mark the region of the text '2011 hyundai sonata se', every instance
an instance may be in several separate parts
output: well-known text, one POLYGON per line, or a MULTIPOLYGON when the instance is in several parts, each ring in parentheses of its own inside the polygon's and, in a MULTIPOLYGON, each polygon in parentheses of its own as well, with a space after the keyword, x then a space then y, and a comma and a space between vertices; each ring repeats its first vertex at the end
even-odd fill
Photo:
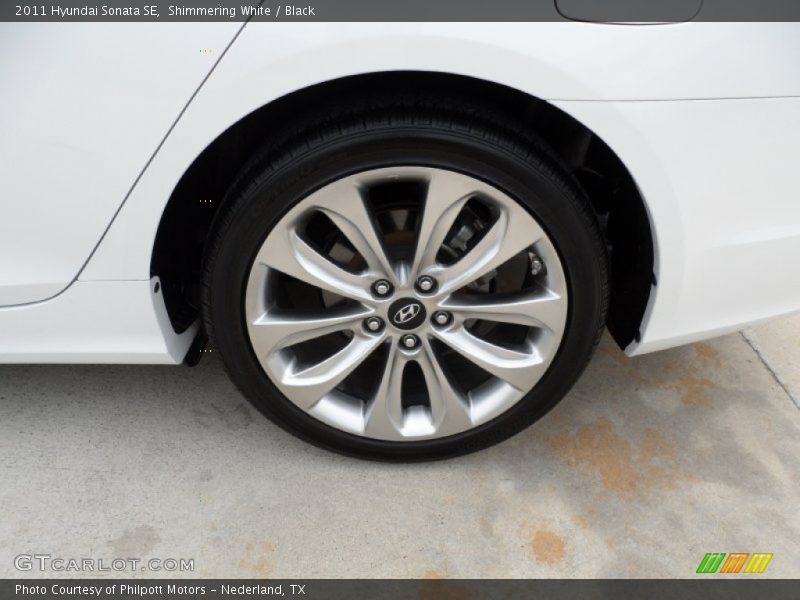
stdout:
POLYGON ((348 454, 391 460, 439 458, 474 451, 507 438, 541 417, 563 397, 585 368, 605 327, 628 356, 693 342, 800 309, 800 197, 796 180, 800 126, 800 28, 795 24, 690 23, 640 26, 582 23, 194 23, 21 23, 0 25, 0 191, 0 363, 195 363, 204 347, 216 349, 233 381, 258 409, 283 428, 315 444, 348 454))

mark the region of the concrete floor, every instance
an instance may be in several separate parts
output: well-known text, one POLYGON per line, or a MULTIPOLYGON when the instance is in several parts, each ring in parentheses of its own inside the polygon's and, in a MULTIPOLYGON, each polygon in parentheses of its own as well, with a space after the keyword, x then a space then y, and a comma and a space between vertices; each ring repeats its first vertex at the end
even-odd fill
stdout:
POLYGON ((368 463, 327 453, 292 438, 254 412, 228 381, 213 354, 197 368, 116 366, 0 366, 0 577, 16 577, 12 557, 22 553, 47 553, 62 557, 156 557, 195 558, 195 576, 210 577, 691 577, 705 552, 774 552, 765 576, 797 577, 800 559, 800 316, 708 342, 628 360, 607 338, 576 388, 543 420, 506 443, 463 459, 409 466, 368 463))

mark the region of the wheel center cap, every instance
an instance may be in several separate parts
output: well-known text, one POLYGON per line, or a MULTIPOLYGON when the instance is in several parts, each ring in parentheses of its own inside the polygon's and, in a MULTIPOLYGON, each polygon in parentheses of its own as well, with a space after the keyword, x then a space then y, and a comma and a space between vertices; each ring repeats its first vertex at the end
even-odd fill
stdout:
POLYGON ((411 330, 417 328, 425 322, 426 316, 426 312, 424 306, 417 300, 410 298, 401 298, 391 304, 388 311, 388 317, 392 325, 397 328, 403 330, 411 330))

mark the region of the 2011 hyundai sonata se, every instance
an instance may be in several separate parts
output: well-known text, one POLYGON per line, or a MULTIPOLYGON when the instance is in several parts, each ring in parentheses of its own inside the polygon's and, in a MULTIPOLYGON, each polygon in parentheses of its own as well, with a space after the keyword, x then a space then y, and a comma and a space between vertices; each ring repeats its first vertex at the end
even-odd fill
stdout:
POLYGON ((798 184, 800 125, 800 27, 795 24, 686 23, 642 26, 582 23, 348 24, 344 23, 3 24, 0 35, 0 363, 194 363, 203 347, 216 348, 239 389, 272 421, 317 445, 364 457, 405 460, 443 457, 477 450, 517 433, 554 407, 580 376, 606 326, 624 352, 632 356, 716 336, 800 308, 800 194, 798 184))

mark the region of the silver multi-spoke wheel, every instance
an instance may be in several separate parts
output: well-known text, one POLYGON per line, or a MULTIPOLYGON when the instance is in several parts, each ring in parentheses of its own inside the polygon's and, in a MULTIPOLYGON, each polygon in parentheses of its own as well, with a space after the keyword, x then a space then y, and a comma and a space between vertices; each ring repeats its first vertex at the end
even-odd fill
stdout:
POLYGON ((245 315, 248 334, 255 356, 276 387, 301 410, 338 429, 378 440, 407 441, 440 438, 470 430, 500 415, 522 399, 540 379, 555 356, 564 333, 568 308, 567 286, 564 271, 553 243, 531 214, 500 189, 467 175, 443 169, 407 166, 368 170, 327 184, 295 205, 271 230, 254 258, 246 285, 245 315))

